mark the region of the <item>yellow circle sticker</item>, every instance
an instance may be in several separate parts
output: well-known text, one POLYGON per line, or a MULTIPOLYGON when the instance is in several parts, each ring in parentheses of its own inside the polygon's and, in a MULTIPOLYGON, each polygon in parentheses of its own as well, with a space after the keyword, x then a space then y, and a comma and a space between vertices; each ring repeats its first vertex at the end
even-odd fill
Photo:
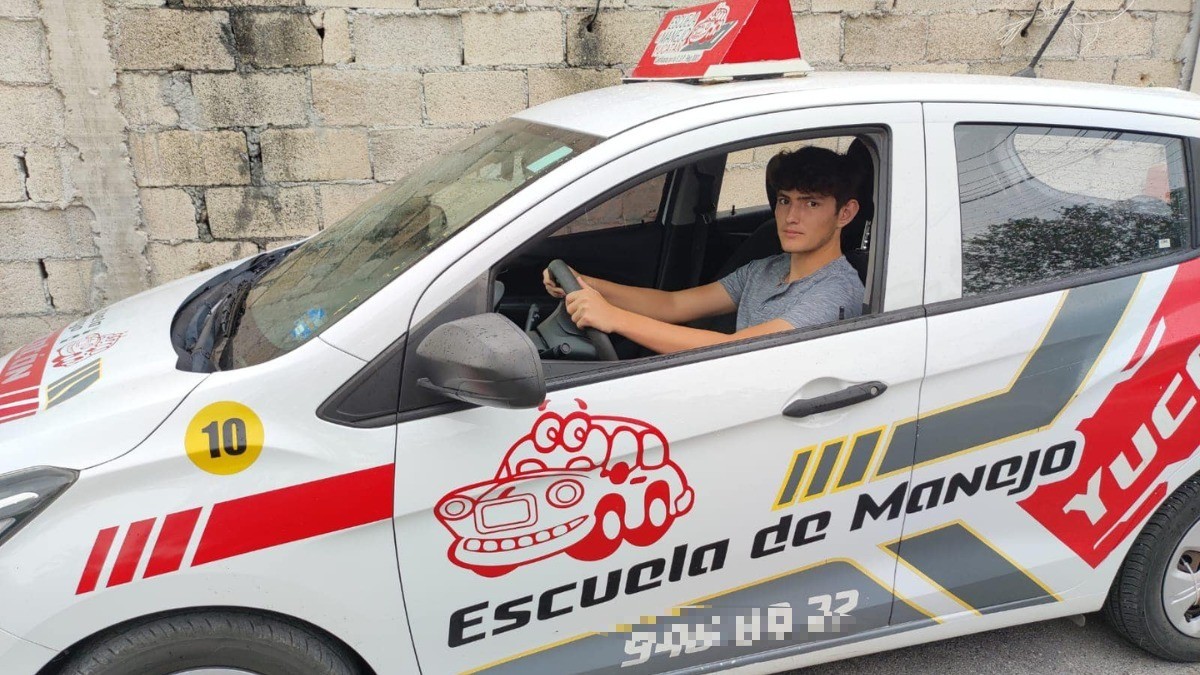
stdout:
POLYGON ((261 420, 249 407, 236 402, 224 401, 208 405, 198 412, 189 423, 185 436, 185 446, 188 456, 195 465, 206 472, 219 475, 231 475, 243 471, 254 463, 261 453, 264 441, 264 430, 261 420))

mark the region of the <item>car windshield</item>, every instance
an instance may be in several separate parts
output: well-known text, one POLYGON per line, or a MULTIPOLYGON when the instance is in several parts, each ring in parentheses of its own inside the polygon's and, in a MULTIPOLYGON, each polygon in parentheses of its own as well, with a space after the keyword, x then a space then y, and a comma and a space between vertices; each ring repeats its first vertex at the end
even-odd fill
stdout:
POLYGON ((461 229, 556 166, 598 143, 598 138, 556 128, 511 119, 479 133, 446 150, 326 230, 306 241, 256 283, 247 296, 243 317, 227 348, 227 363, 236 368, 260 363, 296 348, 324 331, 461 229))

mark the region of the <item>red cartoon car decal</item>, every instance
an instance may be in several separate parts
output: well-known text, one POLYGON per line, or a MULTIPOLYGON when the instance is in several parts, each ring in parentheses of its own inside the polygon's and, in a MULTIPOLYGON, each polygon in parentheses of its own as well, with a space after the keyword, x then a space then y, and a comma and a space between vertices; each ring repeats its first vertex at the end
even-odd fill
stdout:
POLYGON ((624 542, 646 547, 660 540, 676 519, 691 510, 694 494, 681 468, 671 460, 666 436, 650 424, 630 418, 590 415, 580 400, 580 409, 565 416, 544 409, 529 432, 509 448, 494 478, 453 490, 439 501, 434 513, 455 538, 447 553, 451 561, 482 576, 496 577, 521 566, 561 553, 590 562, 608 557, 624 542))

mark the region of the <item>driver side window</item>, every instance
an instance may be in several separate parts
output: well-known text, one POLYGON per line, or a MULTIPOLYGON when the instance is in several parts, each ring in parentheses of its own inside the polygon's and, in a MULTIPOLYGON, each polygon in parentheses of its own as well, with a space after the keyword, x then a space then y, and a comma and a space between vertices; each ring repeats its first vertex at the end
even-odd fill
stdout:
MULTIPOLYGON (((879 151, 886 136, 880 133, 836 133, 759 144, 699 158, 603 196, 527 245, 492 271, 495 284, 504 289, 495 309, 526 330, 538 349, 548 376, 590 369, 597 352, 542 285, 542 272, 551 260, 562 259, 583 275, 628 286, 665 291, 685 290, 718 281, 744 265, 782 253, 771 204, 767 203, 765 180, 767 162, 778 153, 815 145, 847 157, 861 214, 842 231, 842 252, 864 283, 870 261, 879 151)), ((609 336, 621 361, 654 356, 653 352, 613 332, 609 336)), ((729 334, 735 331, 735 313, 724 316, 692 320, 686 326, 729 334)), ((858 316, 858 306, 848 315, 858 316)))

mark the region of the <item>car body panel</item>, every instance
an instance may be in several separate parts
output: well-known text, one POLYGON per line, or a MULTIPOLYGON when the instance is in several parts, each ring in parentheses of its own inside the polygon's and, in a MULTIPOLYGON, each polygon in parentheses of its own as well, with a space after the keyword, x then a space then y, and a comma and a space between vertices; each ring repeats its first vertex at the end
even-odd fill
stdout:
POLYGON ((0 422, 0 473, 43 463, 79 470, 115 458, 143 441, 185 396, 205 378, 205 374, 176 371, 177 356, 170 341, 170 323, 177 307, 195 287, 177 282, 142 294, 83 318, 0 359, 0 417, 9 412, 0 422), (80 437, 105 438, 104 444, 79 443, 80 437))

